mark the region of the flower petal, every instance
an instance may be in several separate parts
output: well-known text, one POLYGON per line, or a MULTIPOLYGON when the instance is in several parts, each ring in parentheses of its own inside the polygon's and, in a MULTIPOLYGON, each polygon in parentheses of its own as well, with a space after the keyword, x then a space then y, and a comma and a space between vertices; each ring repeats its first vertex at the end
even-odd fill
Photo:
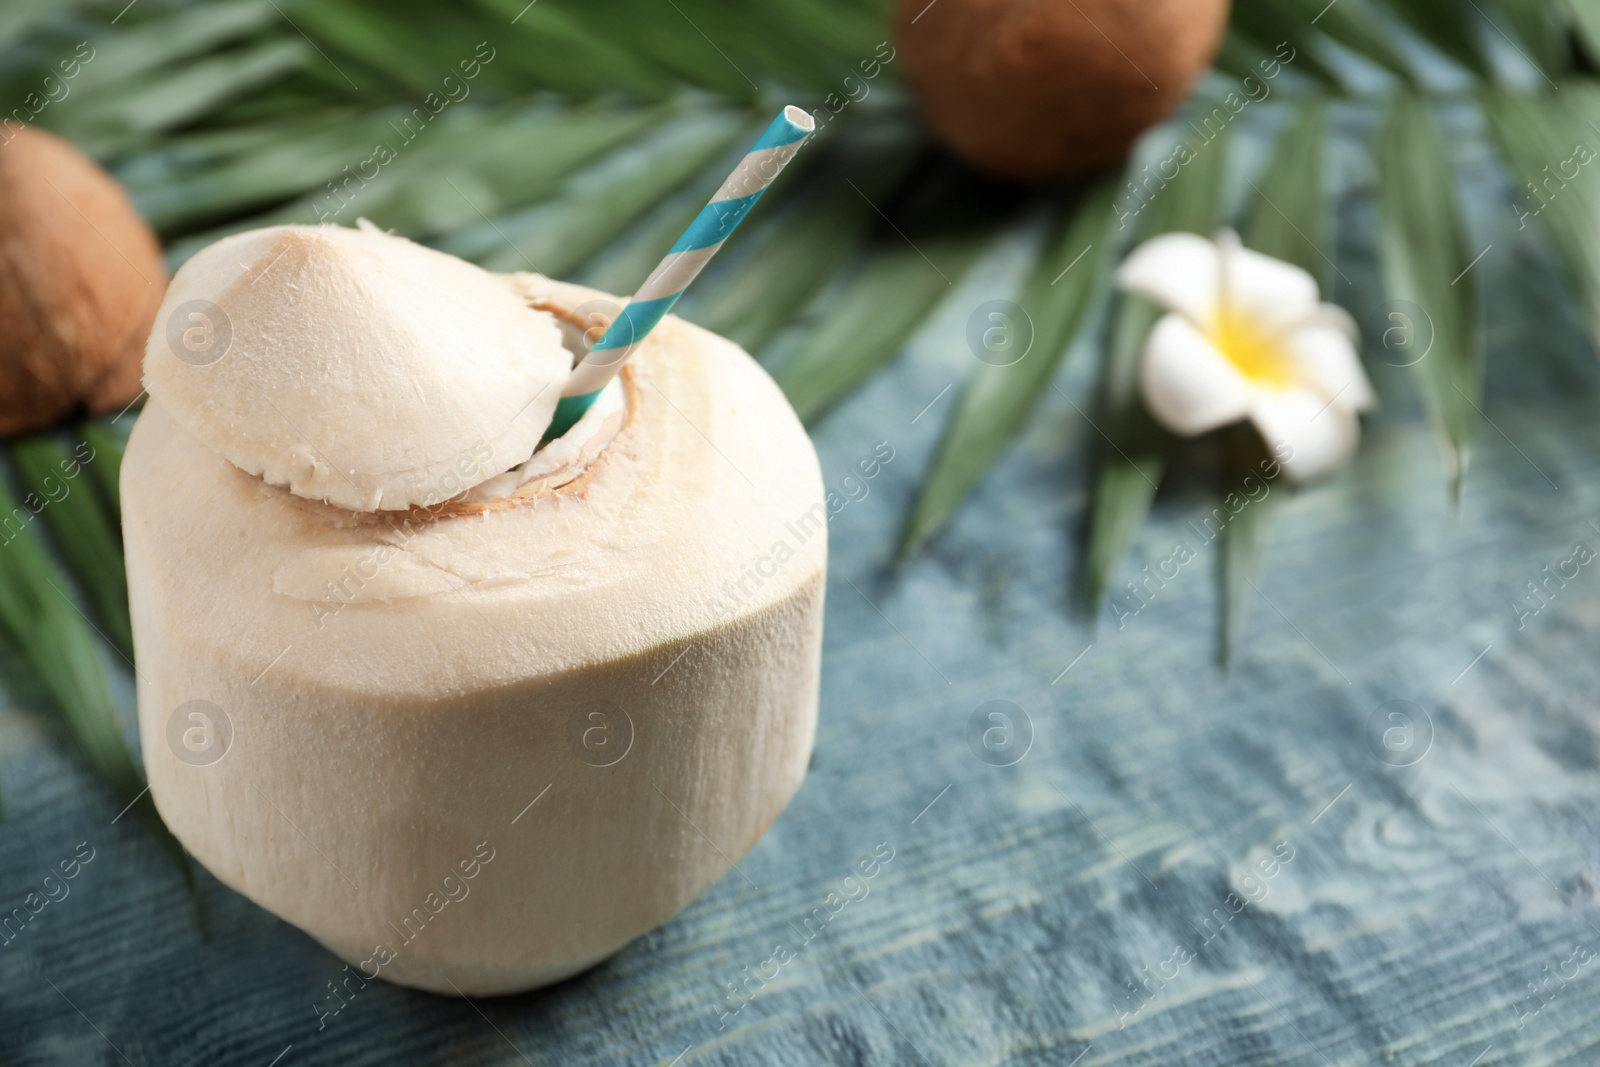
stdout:
POLYGON ((1354 344, 1360 344, 1360 331, 1355 319, 1344 307, 1330 303, 1322 303, 1308 321, 1308 323, 1326 326, 1335 329, 1344 335, 1354 344))
POLYGON ((1243 247, 1235 233, 1225 230, 1218 234, 1216 241, 1222 266, 1220 282, 1221 298, 1231 313, 1260 324, 1265 329, 1285 329, 1320 313, 1319 286, 1311 274, 1301 268, 1243 247))
POLYGON ((1294 363, 1298 376, 1327 401, 1363 412, 1376 404, 1376 398, 1355 348, 1345 331, 1331 319, 1298 328, 1285 336, 1282 343, 1285 352, 1294 363))
POLYGON ((1359 438, 1359 419, 1354 409, 1329 402, 1313 391, 1302 389, 1258 392, 1249 414, 1251 419, 1283 466, 1285 475, 1295 482, 1309 481, 1327 474, 1344 465, 1354 454, 1359 438))
POLYGON ((1241 419, 1249 413, 1253 389, 1234 367, 1189 320, 1179 314, 1168 314, 1155 325, 1146 344, 1140 368, 1142 393, 1147 406, 1156 419, 1175 433, 1189 437, 1241 419))
POLYGON ((1150 299, 1169 311, 1178 312, 1204 328, 1213 322, 1218 295, 1219 259, 1217 246, 1206 238, 1190 233, 1167 233, 1146 241, 1127 256, 1116 272, 1116 281, 1119 288, 1150 299))

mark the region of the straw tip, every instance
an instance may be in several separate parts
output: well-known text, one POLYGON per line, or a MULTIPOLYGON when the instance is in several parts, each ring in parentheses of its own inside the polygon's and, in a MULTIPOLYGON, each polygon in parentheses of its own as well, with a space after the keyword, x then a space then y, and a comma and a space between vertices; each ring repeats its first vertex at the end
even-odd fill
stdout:
POLYGON ((815 131, 815 119, 811 114, 795 105, 786 105, 782 113, 784 119, 802 131, 808 134, 815 131))

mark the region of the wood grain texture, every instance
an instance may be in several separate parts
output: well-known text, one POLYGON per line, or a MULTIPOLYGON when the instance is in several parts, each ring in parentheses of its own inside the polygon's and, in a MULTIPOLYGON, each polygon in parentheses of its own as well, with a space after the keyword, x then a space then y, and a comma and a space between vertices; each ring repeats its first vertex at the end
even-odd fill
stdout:
MULTIPOLYGON (((31 689, 14 687, 0 723, 0 783, 10 820, 0 825, 0 907, 15 908, 80 841, 97 850, 62 902, 48 904, 0 953, 0 1063, 24 1065, 759 1064, 1172 1065, 1582 1065, 1600 1044, 1600 655, 1600 564, 1587 566, 1522 627, 1509 604, 1582 541, 1600 550, 1600 373, 1550 261, 1517 235, 1488 174, 1472 190, 1489 324, 1487 415, 1458 515, 1407 371, 1372 364, 1383 403, 1347 476, 1297 494, 1282 508, 1232 673, 1215 668, 1215 552, 1190 527, 1210 510, 1205 458, 1179 466, 1111 591, 1186 538, 1200 555, 1122 626, 1109 608, 1094 627, 1069 609, 1094 429, 1053 390, 1018 446, 922 558, 889 572, 892 540, 955 392, 913 417, 973 366, 961 336, 972 307, 1009 293, 1025 264, 1003 249, 965 280, 900 361, 822 423, 817 438, 830 488, 882 439, 897 456, 834 521, 821 717, 814 767, 795 800, 741 867, 680 916, 588 973, 541 993, 467 1003, 371 983, 319 1030, 318 1010, 341 966, 303 935, 205 877, 206 937, 200 935, 172 866, 75 759, 31 689), (965 738, 973 709, 996 698, 1025 708, 1036 736, 1021 762, 1000 768, 976 759, 965 738), (1368 720, 1390 700, 1413 701, 1433 724, 1432 746, 1410 767, 1382 762, 1366 738, 1368 720), (884 841, 894 858, 808 940, 805 922, 884 841), (795 952, 751 1002, 728 1020, 726 986, 761 968, 780 941, 795 952), (1267 880, 1250 872, 1281 841, 1294 855, 1267 880), (1129 987, 1165 966, 1170 979, 1135 998, 1129 987)), ((1371 199, 1358 187, 1345 200, 1339 261, 1369 338, 1386 326, 1369 245, 1371 199)), ((1058 382, 1087 411, 1089 360, 1077 354, 1058 382)), ((674 670, 717 670, 691 652, 674 670)), ((0 651, 0 677, 15 678, 15 660, 0 651)))

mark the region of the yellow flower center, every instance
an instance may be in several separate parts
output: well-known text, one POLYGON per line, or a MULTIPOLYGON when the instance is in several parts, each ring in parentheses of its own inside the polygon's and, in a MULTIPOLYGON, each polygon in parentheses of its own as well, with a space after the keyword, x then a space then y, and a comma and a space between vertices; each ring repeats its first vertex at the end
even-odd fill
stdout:
POLYGON ((1282 348, 1281 335, 1269 332, 1259 324, 1226 308, 1219 308, 1210 340, 1246 379, 1258 384, 1278 388, 1293 384, 1297 378, 1291 361, 1282 348))

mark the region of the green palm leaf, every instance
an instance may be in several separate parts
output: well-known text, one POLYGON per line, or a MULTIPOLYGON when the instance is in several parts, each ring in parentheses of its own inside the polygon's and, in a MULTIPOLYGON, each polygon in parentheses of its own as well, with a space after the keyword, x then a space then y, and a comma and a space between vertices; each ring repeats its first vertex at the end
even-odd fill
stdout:
POLYGON ((120 517, 121 507, 119 476, 125 449, 124 439, 102 422, 90 421, 79 425, 83 438, 94 452, 95 457, 89 468, 96 480, 113 518, 120 517))
POLYGON ((1246 246, 1301 267, 1323 281, 1333 265, 1327 255, 1328 206, 1325 199, 1324 148, 1327 137, 1327 108, 1322 98, 1310 97, 1296 108, 1262 176, 1251 183, 1255 197, 1241 235, 1246 246))
POLYGON ((10 449, 13 463, 29 498, 39 503, 39 514, 49 528, 56 547, 95 609, 96 627, 130 662, 133 654, 126 581, 116 520, 99 499, 89 467, 101 458, 85 440, 70 448, 52 435, 43 435, 13 442, 10 449))
POLYGON ((1243 25, 1259 27, 1263 43, 1287 42, 1297 51, 1310 52, 1314 58, 1321 55, 1324 39, 1333 41, 1408 82, 1416 80, 1413 68, 1396 47, 1388 23, 1368 0, 1337 0, 1336 4, 1322 0, 1239 0, 1236 17, 1243 25))
POLYGON ((1283 0, 1241 0, 1235 6, 1226 45, 1217 65, 1242 82, 1247 78, 1261 79, 1265 71, 1273 70, 1272 63, 1283 63, 1278 54, 1291 56, 1290 68, 1308 76, 1330 89, 1342 89, 1345 81, 1326 60, 1327 38, 1312 28, 1304 17, 1292 11, 1283 0))
POLYGON ((467 109, 448 113, 419 132, 400 124, 411 114, 410 109, 384 109, 366 121, 365 149, 352 153, 337 128, 310 137, 294 137, 197 174, 187 181, 151 181, 134 186, 139 203, 150 206, 156 217, 174 227, 290 194, 305 194, 276 209, 183 238, 172 247, 177 260, 229 233, 266 225, 328 221, 351 224, 358 216, 420 240, 473 227, 493 230, 485 221, 556 195, 574 172, 672 119, 681 109, 666 105, 641 108, 585 105, 573 108, 467 109), (392 149, 393 162, 373 165, 376 144, 392 149))
MULTIPOLYGON (((357 118, 343 112, 323 113, 289 123, 257 128, 242 144, 216 144, 216 134, 173 138, 161 153, 143 158, 139 167, 125 167, 119 175, 139 209, 153 225, 167 232, 184 232, 206 222, 275 203, 342 176, 342 167, 357 167, 366 154, 352 152, 351 142, 369 146, 381 138, 393 136, 389 123, 396 113, 382 111, 357 118)), ((307 206, 294 217, 309 220, 315 217, 307 206)))
POLYGON ((1457 499, 1470 457, 1470 443, 1479 419, 1483 380, 1483 357, 1477 309, 1477 283, 1470 270, 1478 255, 1469 244, 1446 144, 1427 102, 1413 93, 1397 93, 1377 145, 1380 214, 1379 249, 1386 291, 1403 313, 1414 314, 1431 335, 1432 347, 1412 365, 1443 451, 1452 492, 1457 499))
POLYGON ((899 553, 902 558, 912 554, 948 521, 964 498, 1010 445, 1042 398, 1073 341, 1091 314, 1104 282, 1104 264, 1109 261, 1116 180, 1108 176, 1088 187, 1057 223, 1023 291, 1017 311, 997 310, 991 314, 992 326, 1009 334, 1028 322, 1032 345, 1014 362, 982 363, 972 374, 948 424, 933 463, 902 532, 899 553))
MULTIPOLYGON (((1324 147, 1327 134, 1326 107, 1315 96, 1298 107, 1259 180, 1252 183, 1256 195, 1242 233, 1246 246, 1301 267, 1324 279, 1332 265, 1325 253, 1329 216, 1325 193, 1324 147)), ((1226 509, 1232 518, 1222 527, 1219 563, 1220 659, 1226 667, 1239 646, 1255 581, 1259 576, 1274 517, 1289 497, 1290 490, 1281 478, 1268 482, 1262 477, 1266 450, 1252 428, 1233 435, 1226 459, 1228 491, 1248 503, 1226 509), (1264 495, 1257 497, 1250 489, 1252 477, 1265 485, 1264 495)))
MULTIPOLYGON (((1514 42, 1508 34, 1506 38, 1548 77, 1565 66, 1563 20, 1557 9, 1562 5, 1545 0, 1494 0, 1487 8, 1488 12, 1505 22, 1515 36, 1514 42)), ((1505 35, 1496 25, 1492 32, 1505 35)))
POLYGON ((1480 77, 1492 78, 1494 73, 1484 50, 1483 35, 1486 30, 1480 7, 1470 4, 1465 8, 1456 0, 1386 0, 1408 25, 1437 49, 1480 77))
POLYGON ((230 0, 223 2, 189 8, 130 27, 92 43, 92 56, 71 83, 71 93, 82 98, 121 94, 133 79, 183 60, 250 38, 274 27, 280 17, 267 0, 230 0))
POLYGON ((315 54, 303 40, 270 40, 228 55, 187 63, 175 71, 161 70, 120 87, 118 93, 102 93, 69 113, 71 117, 61 130, 92 152, 104 152, 140 143, 149 135, 189 123, 229 101, 304 66, 315 54))
POLYGON ((1562 6, 1572 20, 1573 28, 1591 59, 1600 59, 1600 0, 1567 0, 1562 6))
POLYGON ((1089 509, 1084 573, 1081 582, 1086 610, 1095 611, 1106 594, 1111 578, 1149 512, 1165 470, 1172 437, 1151 419, 1136 394, 1138 364, 1150 331, 1163 313, 1161 308, 1140 296, 1120 296, 1103 360, 1100 425, 1106 428, 1089 509))
MULTIPOLYGON (((1584 309, 1591 335, 1600 342, 1600 240, 1600 200, 1583 171, 1597 160, 1595 151, 1584 144, 1595 139, 1567 111, 1551 107, 1539 96, 1511 90, 1487 90, 1482 97, 1483 110, 1490 129, 1516 185, 1523 206, 1519 214, 1519 230, 1534 224, 1542 231, 1561 260, 1584 309)), ((1600 115, 1600 95, 1592 88, 1570 87, 1567 102, 1579 114, 1600 115)))
POLYGON ((714 160, 721 160, 734 143, 746 144, 756 136, 743 113, 697 110, 660 127, 643 143, 630 146, 624 153, 602 162, 599 172, 580 175, 558 199, 511 215, 490 218, 440 240, 441 249, 478 262, 492 270, 534 270, 553 276, 563 276, 587 261, 667 195, 702 172, 714 160))
POLYGON ((821 295, 826 307, 819 324, 802 345, 774 374, 801 419, 813 421, 900 351, 905 341, 969 268, 990 236, 979 227, 905 239, 887 235, 839 296, 821 295))
MULTIPOLYGON (((1160 316, 1160 309, 1142 297, 1120 297, 1101 365, 1102 398, 1098 426, 1104 429, 1105 447, 1101 450, 1088 518, 1088 539, 1081 585, 1089 611, 1097 609, 1117 567, 1150 509, 1164 469, 1171 436, 1150 419, 1136 393, 1138 365, 1148 334, 1160 316)), ((1209 142, 1190 145, 1193 158, 1142 210, 1137 220, 1140 241, 1175 230, 1209 235, 1223 219, 1224 186, 1232 128, 1231 124, 1209 142)))
POLYGON ((1280 478, 1268 482, 1258 474, 1268 454, 1252 428, 1242 427, 1244 440, 1230 451, 1227 466, 1237 479, 1232 484, 1246 486, 1240 499, 1247 500, 1222 528, 1218 572, 1222 595, 1220 599, 1219 658, 1224 667, 1229 665, 1240 644, 1256 580, 1259 576, 1273 521, 1288 501, 1290 491, 1280 478), (1264 495, 1253 497, 1252 484, 1245 480, 1253 475, 1265 486, 1264 495))

